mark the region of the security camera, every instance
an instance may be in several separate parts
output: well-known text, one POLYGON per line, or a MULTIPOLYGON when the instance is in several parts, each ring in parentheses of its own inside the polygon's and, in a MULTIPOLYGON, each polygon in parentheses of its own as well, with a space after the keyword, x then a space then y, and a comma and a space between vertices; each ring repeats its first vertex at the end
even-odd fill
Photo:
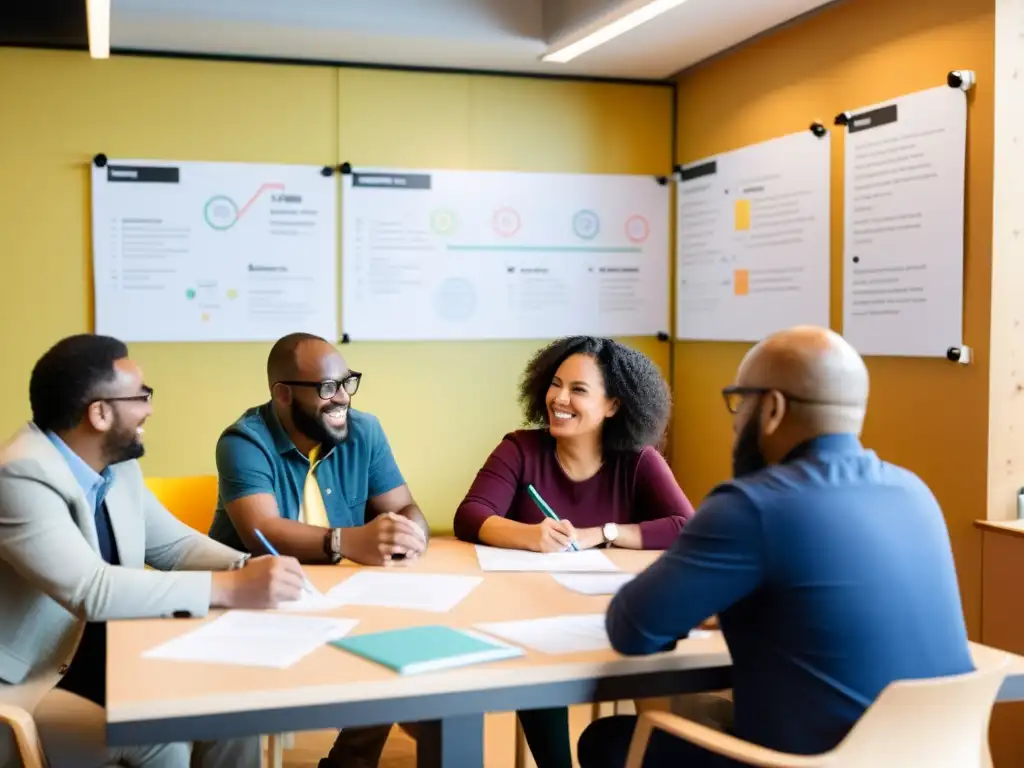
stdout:
POLYGON ((952 362, 967 365, 971 362, 971 348, 967 346, 956 347, 958 346, 950 346, 946 352, 946 358, 952 362))
POLYGON ((952 88, 958 88, 965 92, 970 90, 976 82, 976 75, 974 71, 970 70, 955 70, 948 73, 947 78, 947 84, 952 88))

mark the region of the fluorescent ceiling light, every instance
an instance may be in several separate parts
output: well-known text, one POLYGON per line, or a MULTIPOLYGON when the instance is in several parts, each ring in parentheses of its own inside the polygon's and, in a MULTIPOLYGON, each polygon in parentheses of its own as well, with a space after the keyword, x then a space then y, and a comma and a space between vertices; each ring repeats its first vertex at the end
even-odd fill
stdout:
POLYGON ((546 62, 565 63, 596 47, 609 41, 645 23, 683 3, 686 0, 646 0, 625 14, 610 21, 602 22, 598 28, 571 42, 559 44, 552 50, 542 56, 541 60, 546 62))
POLYGON ((89 48, 91 58, 104 59, 109 58, 110 52, 110 32, 111 0, 86 0, 89 48))

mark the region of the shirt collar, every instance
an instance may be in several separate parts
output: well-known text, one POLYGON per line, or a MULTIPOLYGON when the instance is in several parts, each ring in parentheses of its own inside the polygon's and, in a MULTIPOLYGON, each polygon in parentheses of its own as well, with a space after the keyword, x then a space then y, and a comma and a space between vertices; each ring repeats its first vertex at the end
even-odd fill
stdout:
POLYGON ((790 451, 783 459, 783 463, 814 455, 818 455, 826 453, 855 454, 863 451, 863 447, 857 435, 850 433, 836 433, 818 436, 802 443, 790 451))
MULTIPOLYGON (((294 451, 305 459, 309 459, 298 449, 281 424, 276 414, 272 400, 261 407, 261 414, 271 434, 276 451, 282 455, 290 451, 294 451)), ((333 446, 322 455, 318 455, 317 459, 321 461, 331 455, 334 450, 333 446)))
POLYGON ((102 502, 106 489, 112 478, 112 473, 109 467, 105 468, 101 474, 96 472, 55 433, 47 430, 46 435, 64 458, 77 482, 87 495, 96 494, 96 505, 102 502))

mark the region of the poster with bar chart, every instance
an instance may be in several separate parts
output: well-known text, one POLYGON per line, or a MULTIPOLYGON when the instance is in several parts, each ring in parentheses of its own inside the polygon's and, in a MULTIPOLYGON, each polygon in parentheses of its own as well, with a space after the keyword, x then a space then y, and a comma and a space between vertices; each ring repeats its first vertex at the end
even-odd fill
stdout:
POLYGON ((944 85, 848 113, 845 147, 845 222, 843 264, 843 336, 863 355, 945 357, 949 348, 962 346, 963 335, 965 178, 968 100, 964 91, 944 85))
POLYGON ((342 331, 353 341, 386 340, 538 339, 570 334, 645 336, 669 331, 668 302, 670 189, 651 176, 382 169, 359 169, 343 177, 342 331))
POLYGON ((176 342, 231 341, 270 341, 295 331, 311 332, 332 340, 337 339, 337 177, 323 177, 320 166, 120 159, 92 166, 93 259, 95 294, 95 331, 130 341, 176 342))
POLYGON ((798 324, 829 325, 830 196, 830 142, 827 134, 820 138, 808 130, 683 165, 677 187, 677 295, 676 338, 684 340, 756 341, 776 331, 798 324))

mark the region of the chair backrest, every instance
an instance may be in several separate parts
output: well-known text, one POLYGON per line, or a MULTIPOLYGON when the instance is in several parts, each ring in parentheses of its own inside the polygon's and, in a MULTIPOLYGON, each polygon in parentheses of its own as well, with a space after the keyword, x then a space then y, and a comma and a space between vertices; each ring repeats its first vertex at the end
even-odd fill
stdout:
POLYGON ((878 768, 882 766, 897 766, 901 768, 988 768, 988 727, 994 700, 1005 677, 1011 657, 992 649, 978 649, 974 654, 976 671, 962 675, 894 683, 886 687, 834 752, 835 766, 845 768, 878 768))
POLYGON ((218 484, 216 475, 157 478, 146 478, 146 483, 149 489, 166 508, 180 520, 192 528, 202 533, 207 533, 212 522, 217 503, 218 484))

